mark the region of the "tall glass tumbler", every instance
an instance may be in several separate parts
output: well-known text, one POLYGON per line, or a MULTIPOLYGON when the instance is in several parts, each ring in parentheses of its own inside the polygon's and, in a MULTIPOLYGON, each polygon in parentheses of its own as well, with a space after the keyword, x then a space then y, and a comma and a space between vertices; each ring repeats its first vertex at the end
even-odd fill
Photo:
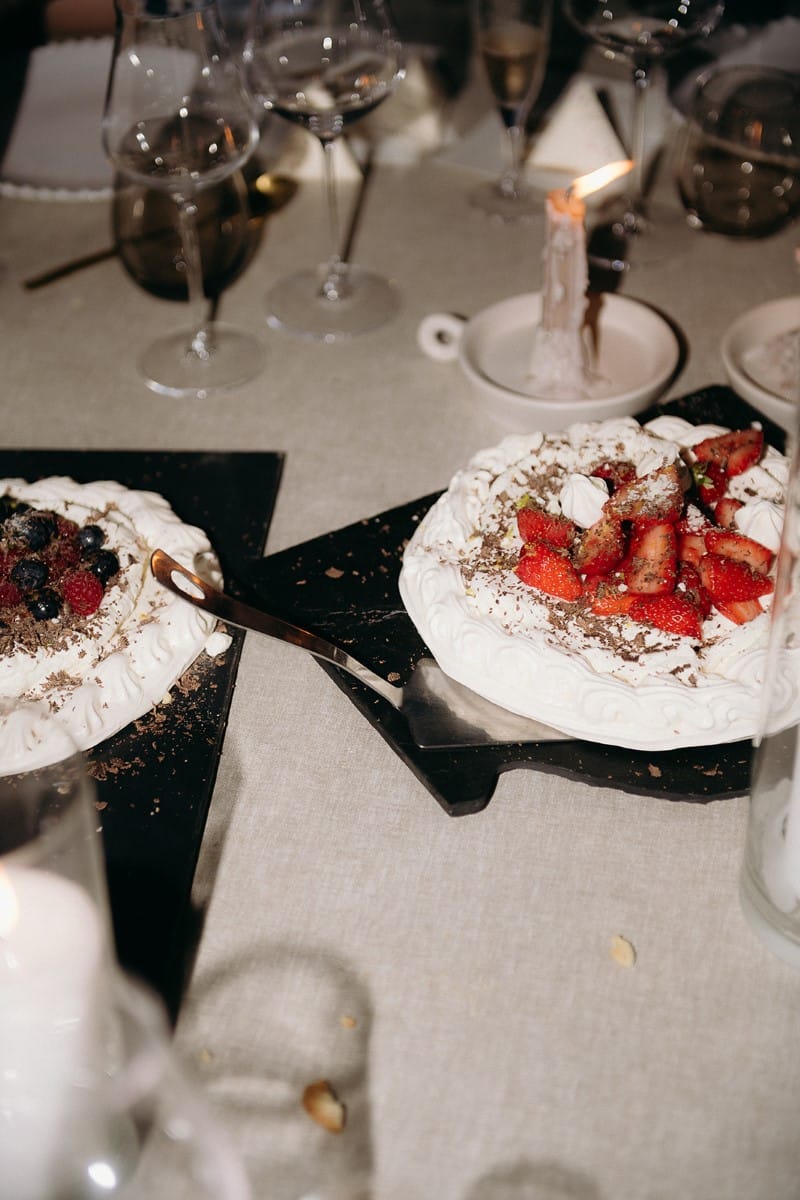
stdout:
POLYGON ((100 1069, 109 967, 113 954, 100 836, 92 789, 81 757, 58 722, 36 706, 0 705, 6 761, 22 763, 22 771, 0 777, 0 1158, 3 1180, 0 1191, 19 1200, 37 1200, 58 1193, 62 1143, 79 1137, 84 1120, 85 1082, 100 1069), (27 771, 25 762, 41 761, 43 740, 54 763, 27 771))
POLYGON ((760 727, 755 749, 750 809, 740 887, 742 909, 759 937, 779 956, 800 969, 800 721, 798 717, 800 686, 800 443, 795 433, 784 523, 771 616, 770 640, 764 683, 764 696, 760 727))

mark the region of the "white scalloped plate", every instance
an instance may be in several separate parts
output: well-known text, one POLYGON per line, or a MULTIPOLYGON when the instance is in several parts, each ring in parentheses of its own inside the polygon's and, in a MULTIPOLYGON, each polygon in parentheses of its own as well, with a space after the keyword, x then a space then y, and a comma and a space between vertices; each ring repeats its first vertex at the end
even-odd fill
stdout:
POLYGON ((79 39, 47 44, 34 50, 30 57, 24 88, 11 137, 0 165, 0 194, 28 199, 69 200, 105 199, 111 195, 112 171, 102 149, 100 130, 113 41, 110 37, 79 39))

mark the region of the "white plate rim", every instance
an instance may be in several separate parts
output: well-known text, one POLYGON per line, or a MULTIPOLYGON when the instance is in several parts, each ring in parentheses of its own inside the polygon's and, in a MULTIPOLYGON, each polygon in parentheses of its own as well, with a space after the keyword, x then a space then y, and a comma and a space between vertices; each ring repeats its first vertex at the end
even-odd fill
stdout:
POLYGON ((767 388, 752 378, 746 370, 742 361, 744 353, 764 340, 766 336, 775 337, 800 326, 800 296, 790 295, 768 301, 745 312, 729 326, 722 339, 720 349, 722 361, 731 386, 742 396, 767 416, 780 422, 793 416, 797 407, 791 398, 767 388))

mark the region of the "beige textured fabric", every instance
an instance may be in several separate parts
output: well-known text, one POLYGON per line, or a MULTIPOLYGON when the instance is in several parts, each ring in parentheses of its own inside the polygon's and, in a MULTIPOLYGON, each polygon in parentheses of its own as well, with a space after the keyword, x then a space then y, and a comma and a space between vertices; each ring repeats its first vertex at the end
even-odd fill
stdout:
MULTIPOLYGON (((258 1198, 368 1196, 380 1200, 795 1200, 800 1194, 800 978, 765 950, 744 924, 736 894, 746 812, 744 798, 699 806, 644 798, 528 771, 508 773, 485 813, 452 821, 312 661, 250 636, 246 643, 197 882, 197 901, 208 907, 196 969, 179 1029, 180 1045, 204 1077, 250 1164, 258 1198), (303 1087, 327 1077, 349 1110, 347 1128, 338 1138, 319 1129, 301 1109, 303 1087), (626 968, 611 955, 615 934, 630 940, 637 960, 626 968)), ((141 292, 111 260, 32 294, 19 287, 24 277, 107 242, 108 207, 0 199, 3 438, 7 445, 145 448, 281 449, 288 454, 268 548, 274 551, 436 489, 474 451, 497 440, 501 431, 466 404, 458 369, 422 358, 414 334, 423 315, 441 309, 469 313, 540 284, 542 222, 517 230, 486 225, 466 204, 472 177, 453 168, 377 169, 356 247, 358 260, 393 276, 403 292, 403 311, 391 325, 346 346, 308 346, 267 331, 260 300, 273 279, 325 253, 322 192, 309 184, 268 224, 258 257, 222 301, 222 316, 262 334, 269 355, 263 376, 233 396, 195 403, 159 399, 138 383, 133 364, 140 346, 182 314, 141 292)), ((797 290, 796 230, 752 244, 690 234, 677 223, 664 263, 629 273, 622 290, 668 312, 688 340, 688 360, 671 394, 724 380, 718 342, 729 323, 751 306, 797 290)))

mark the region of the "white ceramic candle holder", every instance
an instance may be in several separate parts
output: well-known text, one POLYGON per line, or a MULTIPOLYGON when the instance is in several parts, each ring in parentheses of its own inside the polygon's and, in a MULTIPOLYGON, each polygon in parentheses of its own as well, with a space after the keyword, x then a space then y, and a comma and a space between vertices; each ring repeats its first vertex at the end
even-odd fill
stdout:
POLYGON ((591 395, 563 398, 543 397, 532 394, 529 373, 534 336, 541 318, 541 293, 516 295, 487 308, 467 320, 448 313, 434 313, 423 319, 417 331, 418 346, 427 356, 438 362, 457 362, 469 385, 466 394, 471 403, 508 432, 557 431, 576 421, 594 421, 635 414, 643 409, 667 387, 680 362, 680 347, 673 329, 661 315, 643 303, 608 292, 590 299, 588 319, 584 327, 587 355, 594 378, 591 395))

